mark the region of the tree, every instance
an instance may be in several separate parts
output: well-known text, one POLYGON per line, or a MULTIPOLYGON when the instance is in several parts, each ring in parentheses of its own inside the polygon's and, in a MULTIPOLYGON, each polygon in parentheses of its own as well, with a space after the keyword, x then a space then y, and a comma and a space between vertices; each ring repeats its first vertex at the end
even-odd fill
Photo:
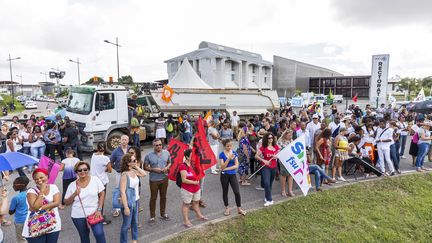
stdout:
POLYGON ((134 81, 133 80, 132 76, 128 75, 124 76, 123 76, 118 79, 118 83, 122 85, 126 84, 131 85, 129 84, 133 84, 134 81))
POLYGON ((93 76, 95 77, 91 77, 88 81, 83 84, 85 84, 89 85, 90 84, 97 84, 104 83, 104 81, 101 77, 93 76), (97 81, 96 82, 94 81, 96 77, 97 81))
POLYGON ((420 91, 422 84, 422 80, 419 79, 406 77, 406 78, 401 79, 398 86, 399 86, 399 90, 404 91, 406 90, 408 93, 408 100, 412 92, 417 93, 420 91))

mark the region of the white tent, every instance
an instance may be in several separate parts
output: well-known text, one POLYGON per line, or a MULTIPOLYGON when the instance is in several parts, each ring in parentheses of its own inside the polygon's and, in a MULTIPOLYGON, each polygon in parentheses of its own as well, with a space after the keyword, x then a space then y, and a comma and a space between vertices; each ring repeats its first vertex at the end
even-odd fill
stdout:
POLYGON ((177 88, 196 89, 212 89, 212 87, 210 86, 201 79, 194 70, 190 64, 187 58, 185 58, 182 64, 173 78, 169 81, 168 85, 173 89, 177 88))

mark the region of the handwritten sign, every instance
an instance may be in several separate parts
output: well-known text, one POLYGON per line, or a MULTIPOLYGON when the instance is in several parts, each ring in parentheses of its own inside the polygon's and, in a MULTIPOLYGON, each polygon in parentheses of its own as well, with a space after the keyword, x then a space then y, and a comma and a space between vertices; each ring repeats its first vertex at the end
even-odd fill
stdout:
POLYGON ((277 154, 277 156, 281 162, 292 176, 296 182, 299 186, 305 196, 307 195, 308 191, 311 186, 311 183, 309 175, 309 168, 307 162, 306 154, 305 135, 302 135, 287 146, 277 154))

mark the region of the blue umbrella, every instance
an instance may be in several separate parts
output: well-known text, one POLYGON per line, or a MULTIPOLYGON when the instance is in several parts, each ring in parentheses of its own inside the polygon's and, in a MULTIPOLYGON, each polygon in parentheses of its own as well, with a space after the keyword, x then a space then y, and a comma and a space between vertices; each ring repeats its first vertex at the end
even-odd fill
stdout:
POLYGON ((16 169, 21 167, 38 163, 39 161, 38 159, 32 156, 23 153, 17 152, 6 152, 8 153, 4 153, 0 154, 0 171, 7 171, 16 169))

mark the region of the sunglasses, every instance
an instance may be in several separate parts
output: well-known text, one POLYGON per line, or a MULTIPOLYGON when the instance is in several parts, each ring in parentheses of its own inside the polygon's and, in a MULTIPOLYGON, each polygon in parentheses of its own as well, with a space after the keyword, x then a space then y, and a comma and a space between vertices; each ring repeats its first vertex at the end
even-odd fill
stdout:
POLYGON ((162 144, 156 144, 153 146, 157 147, 158 146, 162 146, 162 144))
POLYGON ((268 137, 268 139, 273 139, 273 137, 268 137))
POLYGON ((138 161, 136 159, 134 160, 129 161, 129 163, 136 163, 138 161))
POLYGON ((77 172, 88 172, 88 169, 86 168, 84 169, 78 169, 77 172))

